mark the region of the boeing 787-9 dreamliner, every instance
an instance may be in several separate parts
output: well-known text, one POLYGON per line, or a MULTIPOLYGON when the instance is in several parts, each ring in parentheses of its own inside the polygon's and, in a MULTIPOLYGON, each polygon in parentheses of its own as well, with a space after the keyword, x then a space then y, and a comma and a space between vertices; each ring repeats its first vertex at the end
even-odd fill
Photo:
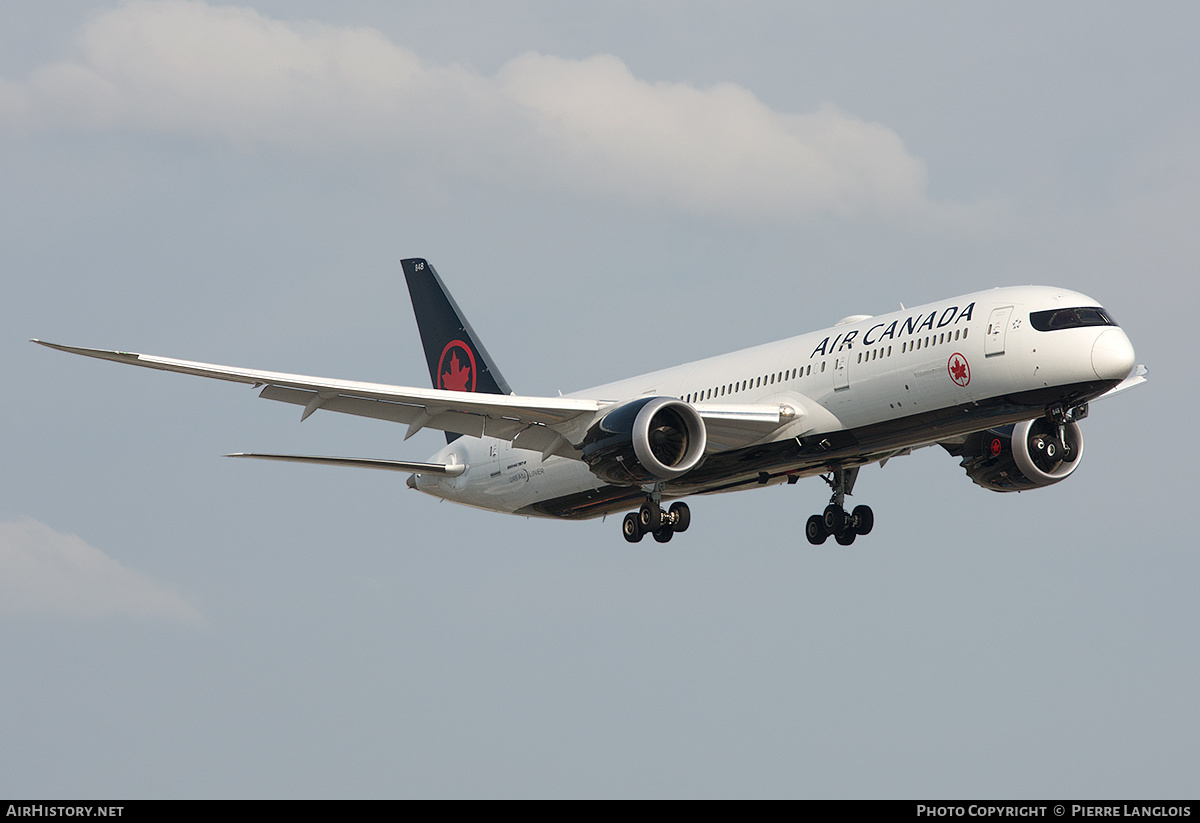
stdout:
POLYGON ((935 444, 946 448, 979 486, 999 492, 1028 490, 1059 482, 1075 472, 1084 453, 1080 426, 1092 401, 1145 381, 1128 337, 1096 300, 1070 290, 1039 286, 996 288, 881 316, 854 315, 826 329, 556 397, 523 396, 514 393, 432 266, 422 258, 402 261, 432 380, 430 389, 321 378, 38 342, 62 351, 150 368, 250 384, 265 398, 303 406, 301 421, 321 409, 407 424, 406 440, 424 427, 445 431, 447 444, 424 463, 389 459, 243 453, 230 456, 395 470, 409 473, 408 486, 436 497, 479 508, 528 516, 587 519, 624 511, 623 537, 637 543, 647 534, 664 543, 691 524, 688 496, 753 489, 820 475, 832 490, 829 506, 806 521, 806 538, 815 545, 832 536, 843 546, 872 531, 873 513, 867 505, 844 509, 860 469, 935 444))

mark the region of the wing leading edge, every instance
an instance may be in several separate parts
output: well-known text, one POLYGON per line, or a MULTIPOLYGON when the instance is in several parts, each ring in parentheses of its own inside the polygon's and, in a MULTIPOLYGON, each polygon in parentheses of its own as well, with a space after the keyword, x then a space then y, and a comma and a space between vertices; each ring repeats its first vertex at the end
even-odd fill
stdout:
MULTIPOLYGON (((424 427, 476 437, 492 437, 512 441, 515 447, 578 459, 581 455, 576 447, 598 418, 628 398, 612 401, 563 397, 547 398, 428 389, 316 377, 220 365, 119 351, 67 346, 34 339, 30 342, 68 353, 147 368, 252 385, 261 388, 258 396, 303 407, 301 421, 319 409, 408 424, 405 440, 424 427)), ((695 408, 707 422, 741 435, 722 438, 721 450, 763 440, 780 427, 798 422, 804 415, 804 410, 775 404, 706 406, 700 403, 695 408)))

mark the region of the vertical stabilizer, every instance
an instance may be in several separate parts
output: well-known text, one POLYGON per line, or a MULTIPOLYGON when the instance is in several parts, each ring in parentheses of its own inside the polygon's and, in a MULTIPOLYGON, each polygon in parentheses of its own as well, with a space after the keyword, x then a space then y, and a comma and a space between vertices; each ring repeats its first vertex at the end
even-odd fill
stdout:
POLYGON ((440 389, 498 394, 512 394, 510 388, 433 267, 423 258, 401 260, 434 388, 440 389))

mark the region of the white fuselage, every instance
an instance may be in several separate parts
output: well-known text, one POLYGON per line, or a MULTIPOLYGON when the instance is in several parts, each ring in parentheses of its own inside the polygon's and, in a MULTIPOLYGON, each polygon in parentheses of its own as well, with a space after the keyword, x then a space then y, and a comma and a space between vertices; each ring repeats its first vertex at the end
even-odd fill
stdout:
MULTIPOLYGON (((1008 418, 1040 416, 1059 390, 1085 391, 1092 397, 1124 378, 1133 366, 1133 348, 1122 330, 1113 325, 1038 331, 1029 324, 1030 312, 1100 305, 1078 292, 1034 286, 994 289, 876 317, 849 319, 831 328, 587 389, 573 395, 618 403, 649 395, 675 397, 700 408, 738 404, 784 404, 804 411, 794 422, 775 430, 765 442, 773 443, 841 432, 871 432, 872 447, 851 457, 858 464, 940 441, 953 423, 953 413, 969 419, 972 409, 1003 408, 1008 418), (1022 398, 1023 415, 1007 398, 1022 398)), ((538 514, 539 503, 607 487, 582 461, 514 448, 507 440, 463 436, 439 451, 431 461, 467 464, 467 471, 456 477, 417 475, 410 483, 420 491, 455 502, 496 511, 538 514)), ((738 477, 723 475, 700 484, 665 484, 664 498, 727 488, 738 477)), ((797 459, 794 466, 774 466, 760 483, 783 482, 788 476, 817 474, 825 464, 797 459)), ((719 431, 709 434, 709 459, 722 450, 719 431)), ((740 474, 751 477, 759 468, 749 463, 740 474)), ((600 516, 615 507, 570 516, 600 516)))

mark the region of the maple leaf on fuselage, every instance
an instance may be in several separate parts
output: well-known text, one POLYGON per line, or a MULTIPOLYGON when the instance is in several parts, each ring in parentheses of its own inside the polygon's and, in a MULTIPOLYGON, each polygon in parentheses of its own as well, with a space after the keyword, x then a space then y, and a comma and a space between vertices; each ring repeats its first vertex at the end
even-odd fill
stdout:
POLYGON ((951 373, 954 380, 960 382, 966 379, 966 363, 960 360, 955 360, 951 365, 951 373))
POLYGON ((470 378, 471 366, 460 366, 456 351, 452 352, 449 365, 449 371, 442 374, 442 381, 444 389, 455 391, 468 391, 468 382, 470 378))

